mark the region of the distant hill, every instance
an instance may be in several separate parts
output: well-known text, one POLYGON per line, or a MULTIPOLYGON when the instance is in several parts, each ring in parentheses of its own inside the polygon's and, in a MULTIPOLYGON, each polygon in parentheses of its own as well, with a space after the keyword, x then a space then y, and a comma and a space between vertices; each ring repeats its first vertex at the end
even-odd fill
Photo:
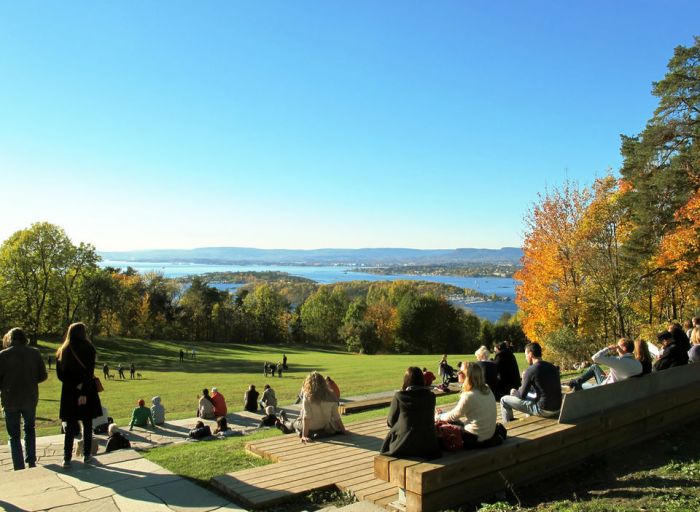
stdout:
POLYGON ((453 265, 473 263, 518 263, 523 254, 521 248, 507 247, 499 249, 485 249, 465 248, 438 250, 429 250, 398 248, 332 249, 298 250, 245 248, 239 247, 211 247, 186 250, 154 250, 111 252, 100 252, 101 256, 107 260, 150 262, 169 262, 211 264, 230 264, 241 265, 248 264, 293 265, 355 265, 359 266, 392 265, 433 265, 438 264, 453 265))

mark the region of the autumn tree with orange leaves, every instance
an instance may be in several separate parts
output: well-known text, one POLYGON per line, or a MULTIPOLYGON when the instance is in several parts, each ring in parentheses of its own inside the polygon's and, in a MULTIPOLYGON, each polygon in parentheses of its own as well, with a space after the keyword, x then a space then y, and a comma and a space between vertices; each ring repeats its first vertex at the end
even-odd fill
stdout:
POLYGON ((659 98, 659 106, 643 131, 635 137, 623 136, 621 150, 624 160, 620 179, 610 176, 597 180, 590 188, 579 188, 569 183, 542 196, 526 217, 527 229, 524 245, 523 269, 515 275, 522 283, 517 292, 517 302, 523 313, 523 328, 530 339, 551 345, 555 354, 567 345, 587 347, 593 343, 602 344, 619 336, 646 337, 663 328, 667 322, 683 320, 700 313, 700 37, 692 47, 677 47, 669 63, 667 75, 654 85, 653 93, 659 98))

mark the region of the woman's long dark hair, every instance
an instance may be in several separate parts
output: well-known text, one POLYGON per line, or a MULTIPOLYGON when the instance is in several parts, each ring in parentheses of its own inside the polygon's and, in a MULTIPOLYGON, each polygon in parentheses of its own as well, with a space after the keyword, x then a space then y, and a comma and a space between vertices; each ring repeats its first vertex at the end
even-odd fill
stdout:
POLYGON ((422 370, 417 367, 409 367, 406 371, 404 376, 402 390, 404 391, 412 386, 424 386, 425 382, 422 370))

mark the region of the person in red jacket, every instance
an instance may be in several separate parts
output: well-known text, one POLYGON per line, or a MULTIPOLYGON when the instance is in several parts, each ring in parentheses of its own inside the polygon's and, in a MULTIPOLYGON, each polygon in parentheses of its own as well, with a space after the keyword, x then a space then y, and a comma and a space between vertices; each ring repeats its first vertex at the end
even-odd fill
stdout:
POLYGON ((217 388, 213 386, 212 391, 211 398, 214 408, 214 414, 217 418, 222 416, 226 416, 227 412, 227 407, 224 395, 218 392, 217 388))
POLYGON ((422 370, 425 384, 425 386, 431 386, 434 381, 435 381, 436 377, 432 372, 428 370, 424 367, 422 370))
POLYGON ((340 391, 338 385, 332 380, 333 379, 329 376, 326 377, 326 382, 328 386, 333 392, 338 400, 340 399, 340 391))

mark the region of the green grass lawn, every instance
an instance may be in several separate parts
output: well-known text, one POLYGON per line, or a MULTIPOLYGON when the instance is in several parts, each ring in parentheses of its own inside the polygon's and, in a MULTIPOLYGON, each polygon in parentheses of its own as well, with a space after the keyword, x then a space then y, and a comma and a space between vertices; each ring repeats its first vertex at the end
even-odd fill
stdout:
MULTIPOLYGON (((367 355, 351 354, 340 350, 283 345, 240 345, 216 343, 192 343, 115 338, 95 340, 98 356, 97 376, 102 377, 101 364, 106 361, 116 377, 116 366, 120 361, 126 368, 133 361, 143 378, 139 380, 102 380, 106 390, 101 394, 102 401, 118 424, 127 425, 138 399, 143 398, 149 405, 151 397, 159 395, 167 411, 167 420, 195 417, 198 393, 204 388, 217 387, 226 397, 229 411, 242 410, 242 397, 248 386, 253 383, 260 391, 266 383, 271 383, 281 404, 293 403, 305 376, 313 369, 332 376, 339 386, 343 397, 396 389, 400 386, 405 369, 411 365, 430 368, 436 374, 440 355, 367 355), (290 370, 284 373, 282 378, 262 376, 262 366, 265 361, 281 361, 283 352, 287 354, 290 370), (180 364, 178 354, 181 347, 188 352, 193 345, 197 350, 197 360, 187 359, 180 364)), ((37 410, 38 435, 59 434, 59 418, 60 382, 56 379, 55 371, 51 371, 48 380, 40 385, 40 398, 37 410)), ((44 358, 58 347, 58 342, 39 341, 44 358)), ((454 365, 461 360, 475 358, 462 354, 450 355, 449 361, 454 365)), ((7 437, 3 423, 0 427, 0 442, 5 442, 7 437)), ((520 365, 524 368, 523 354, 518 354, 520 365)))

